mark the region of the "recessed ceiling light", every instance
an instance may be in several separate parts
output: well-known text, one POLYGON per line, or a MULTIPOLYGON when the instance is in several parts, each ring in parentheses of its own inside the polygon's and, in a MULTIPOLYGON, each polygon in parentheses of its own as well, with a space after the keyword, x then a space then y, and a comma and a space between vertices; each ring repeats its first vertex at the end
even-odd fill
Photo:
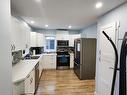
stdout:
POLYGON ((46 23, 45 27, 47 28, 48 26, 46 23))
POLYGON ((41 0, 34 0, 37 2, 41 2, 41 0))
POLYGON ((97 9, 102 7, 103 5, 103 3, 101 2, 97 2, 95 6, 97 9))
POLYGON ((73 28, 71 27, 73 26, 68 26, 69 29, 73 28))
POLYGON ((36 22, 32 21, 29 23, 33 24, 36 22))

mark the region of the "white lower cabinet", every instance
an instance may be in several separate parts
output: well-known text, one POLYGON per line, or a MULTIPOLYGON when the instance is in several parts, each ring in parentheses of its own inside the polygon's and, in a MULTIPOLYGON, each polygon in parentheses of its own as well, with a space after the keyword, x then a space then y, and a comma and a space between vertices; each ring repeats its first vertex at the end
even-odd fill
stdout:
POLYGON ((43 65, 44 69, 56 69, 56 53, 52 54, 44 54, 43 59, 44 57, 43 62, 44 62, 43 65))
POLYGON ((74 68, 74 53, 70 53, 70 68, 74 68))
POLYGON ((42 56, 39 62, 39 77, 40 79, 41 75, 43 68, 43 58, 42 56))
POLYGON ((13 84, 13 95, 34 95, 35 89, 35 70, 33 70, 27 77, 26 79, 20 82, 13 84))
POLYGON ((33 70, 27 77, 24 82, 25 92, 26 95, 33 95, 35 91, 35 70, 33 70))
POLYGON ((20 95, 24 94, 24 81, 23 81, 13 84, 13 95, 20 95))

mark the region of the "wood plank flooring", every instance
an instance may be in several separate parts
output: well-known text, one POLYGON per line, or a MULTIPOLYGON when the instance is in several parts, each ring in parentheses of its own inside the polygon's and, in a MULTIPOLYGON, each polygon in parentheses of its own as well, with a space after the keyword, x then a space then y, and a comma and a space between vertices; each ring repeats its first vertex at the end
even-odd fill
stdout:
POLYGON ((43 70, 42 78, 41 78, 39 87, 36 95, 94 95, 95 85, 95 81, 93 80, 79 80, 75 74, 74 74, 73 70, 45 70, 44 72, 43 70))

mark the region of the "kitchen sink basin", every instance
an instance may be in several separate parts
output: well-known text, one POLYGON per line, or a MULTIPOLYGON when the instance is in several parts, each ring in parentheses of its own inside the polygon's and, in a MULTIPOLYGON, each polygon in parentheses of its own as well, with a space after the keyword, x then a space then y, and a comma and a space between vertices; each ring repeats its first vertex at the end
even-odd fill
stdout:
POLYGON ((26 60, 37 59, 41 56, 31 56, 31 57, 24 59, 26 60))
POLYGON ((41 56, 31 56, 31 59, 37 59, 41 56))

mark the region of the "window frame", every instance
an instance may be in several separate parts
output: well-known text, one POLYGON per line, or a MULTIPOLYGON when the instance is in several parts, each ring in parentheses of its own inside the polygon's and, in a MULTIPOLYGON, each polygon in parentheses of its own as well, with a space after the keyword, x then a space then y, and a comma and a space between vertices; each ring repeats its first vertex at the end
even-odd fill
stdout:
POLYGON ((45 36, 45 44, 44 51, 47 52, 56 52, 56 36, 45 36), (50 42, 49 44, 49 48, 47 50, 47 37, 51 38, 49 37, 53 38, 48 40, 54 40, 54 49, 50 49, 50 42))

